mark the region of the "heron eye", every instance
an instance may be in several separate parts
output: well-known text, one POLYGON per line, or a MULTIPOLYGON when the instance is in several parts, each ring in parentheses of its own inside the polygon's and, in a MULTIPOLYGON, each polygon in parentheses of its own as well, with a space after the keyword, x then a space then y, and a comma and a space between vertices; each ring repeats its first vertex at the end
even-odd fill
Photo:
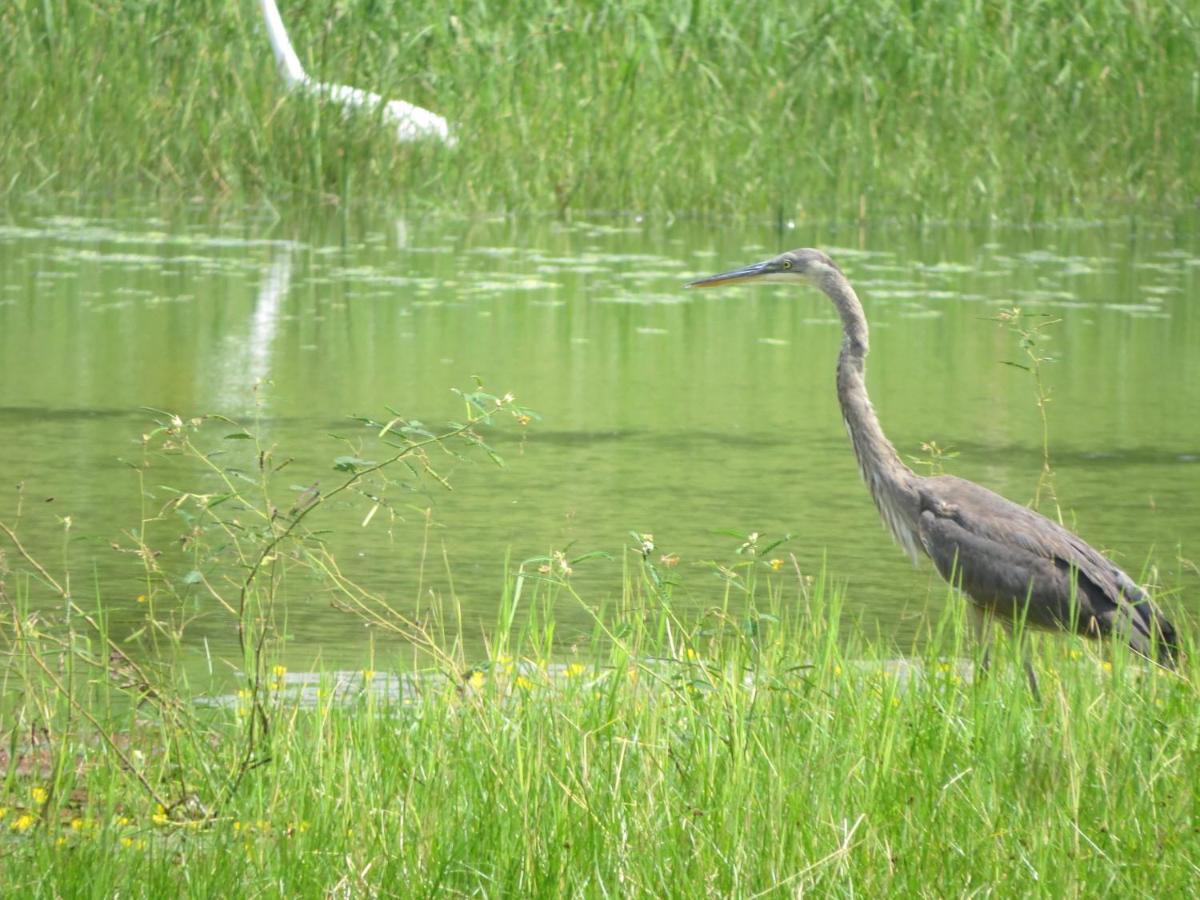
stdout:
POLYGON ((790 270, 792 267, 792 263, 788 260, 784 260, 781 267, 785 270, 790 270))

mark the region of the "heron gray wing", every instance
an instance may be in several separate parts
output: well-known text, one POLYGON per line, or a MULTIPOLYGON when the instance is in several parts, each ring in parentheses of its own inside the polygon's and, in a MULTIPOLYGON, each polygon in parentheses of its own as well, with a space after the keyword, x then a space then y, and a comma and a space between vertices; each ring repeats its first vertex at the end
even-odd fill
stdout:
POLYGON ((1094 636, 1116 632, 1124 636, 1137 651, 1149 656, 1154 642, 1168 648, 1175 646, 1175 631, 1145 592, 1126 573, 1076 535, 1037 512, 1014 503, 977 484, 950 476, 923 479, 919 488, 921 541, 941 573, 949 578, 952 570, 962 581, 963 588, 976 602, 1007 615, 1022 610, 1030 624, 1048 628, 1070 628, 1094 636))

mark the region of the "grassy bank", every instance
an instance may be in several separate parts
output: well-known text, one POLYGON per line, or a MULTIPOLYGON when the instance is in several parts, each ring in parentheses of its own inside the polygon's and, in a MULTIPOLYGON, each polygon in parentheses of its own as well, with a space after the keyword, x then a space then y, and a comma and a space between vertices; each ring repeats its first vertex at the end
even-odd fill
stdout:
POLYGON ((546 650, 556 611, 582 603, 563 579, 526 573, 524 596, 510 580, 502 610, 522 601, 537 607, 536 624, 492 632, 496 649, 487 657, 462 661, 451 646, 425 658, 423 676, 400 682, 373 671, 303 680, 274 667, 259 699, 246 689, 214 706, 196 705, 196 691, 179 680, 132 690, 130 665, 89 667, 27 621, 6 668, 3 718, 12 724, 0 797, 0 873, 8 890, 31 896, 190 894, 425 896, 463 893, 509 896, 791 896, 809 891, 870 896, 984 893, 1099 896, 1186 895, 1193 888, 1200 850, 1195 831, 1195 779, 1200 741, 1193 663, 1181 677, 1146 672, 1122 653, 1105 662, 1079 642, 1054 642, 1038 660, 1045 701, 1034 703, 1015 659, 975 685, 958 663, 961 614, 938 623, 925 658, 902 670, 882 664, 888 648, 839 632, 839 594, 823 578, 810 585, 790 574, 762 575, 758 588, 689 623, 676 620, 649 572, 634 560, 621 602, 595 612, 598 641, 579 653, 546 650))
POLYGON ((320 79, 360 86, 436 109, 457 125, 458 148, 398 147, 368 119, 347 120, 316 102, 284 94, 255 3, 17 0, 0 11, 4 122, 0 129, 0 185, 7 194, 108 195, 115 191, 183 198, 394 204, 471 212, 609 210, 795 217, 1027 218, 1191 207, 1200 193, 1196 148, 1200 143, 1200 23, 1189 4, 1001 4, 826 1, 811 5, 671 2, 408 4, 391 1, 280 5, 306 68, 320 79))

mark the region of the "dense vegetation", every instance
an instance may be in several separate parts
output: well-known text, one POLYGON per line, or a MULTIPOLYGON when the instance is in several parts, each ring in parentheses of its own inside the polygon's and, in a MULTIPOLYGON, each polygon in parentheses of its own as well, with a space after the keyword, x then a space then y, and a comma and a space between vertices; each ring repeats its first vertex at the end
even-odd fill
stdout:
POLYGON ((115 189, 178 198, 395 203, 467 212, 613 210, 793 217, 1038 218, 1188 207, 1200 196, 1200 22, 1191 3, 983 3, 965 0, 790 3, 619 0, 566 4, 538 1, 409 4, 391 0, 280 4, 299 54, 316 78, 364 87, 434 108, 458 125, 459 147, 399 147, 368 116, 351 120, 281 87, 255 0, 14 0, 0 10, 3 122, 0 126, 0 185, 7 194, 110 195, 115 189))
MULTIPOLYGON (((553 576, 524 601, 540 606, 538 626, 498 633, 494 655, 458 671, 400 683, 371 671, 295 681, 273 666, 257 699, 249 687, 216 708, 179 703, 180 694, 140 689, 133 664, 63 665, 62 647, 29 624, 21 634, 24 663, 4 680, 3 714, 24 727, 12 742, 0 820, 0 878, 21 896, 160 896, 173 893, 290 896, 430 896, 452 894, 544 896, 731 896, 988 894, 1066 896, 1190 895, 1200 851, 1195 832, 1195 781, 1200 743, 1194 665, 1182 677, 1144 672, 1122 653, 1110 664, 1078 644, 1061 642, 1039 660, 1045 702, 1033 702, 1015 659, 978 684, 939 653, 960 654, 961 616, 943 621, 925 659, 900 668, 879 659, 880 647, 838 634, 838 595, 823 580, 807 586, 791 572, 762 576, 758 605, 717 610, 690 624, 676 621, 645 568, 596 625, 613 640, 547 665, 544 640, 556 605, 573 608, 580 600, 553 576)), ((442 674, 454 663, 453 651, 435 655, 442 674)))

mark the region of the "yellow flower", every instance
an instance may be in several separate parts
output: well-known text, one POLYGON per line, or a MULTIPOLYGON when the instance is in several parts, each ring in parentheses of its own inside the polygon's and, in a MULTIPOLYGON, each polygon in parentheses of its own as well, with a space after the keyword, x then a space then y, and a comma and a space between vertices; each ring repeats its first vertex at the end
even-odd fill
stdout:
POLYGON ((690 661, 695 661, 700 657, 692 647, 687 647, 685 653, 686 659, 690 661))
POLYGON ((123 815, 117 817, 116 824, 120 826, 126 826, 131 824, 131 820, 127 817, 123 815))
POLYGON ((0 807, 0 820, 3 820, 7 815, 9 811, 7 807, 0 807))
POLYGON ((281 679, 287 674, 287 669, 285 666, 277 664, 272 668, 272 673, 277 679, 281 679))
POLYGON ((242 827, 242 823, 239 821, 234 821, 232 826, 234 831, 241 831, 242 827))
POLYGON ((36 786, 31 789, 31 796, 34 802, 38 804, 44 804, 47 800, 49 795, 47 790, 44 787, 36 786))
POLYGON ((307 821, 301 821, 299 824, 298 829, 301 833, 305 832, 309 829, 310 825, 307 821))
POLYGON ((474 670, 471 674, 468 680, 468 685, 472 688, 478 690, 482 688, 486 682, 486 676, 480 670, 474 670))
POLYGON ((1113 668, 1112 663, 1106 660, 1102 664, 1102 668, 1107 672, 1111 672, 1113 668))
POLYGON ((773 571, 777 572, 781 570, 784 565, 784 560, 779 558, 774 558, 769 561, 769 565, 773 571))
POLYGON ((156 825, 164 825, 168 824, 170 820, 165 809, 161 804, 157 804, 155 812, 151 817, 151 821, 156 825))
POLYGON ((70 823, 70 828, 74 831, 82 831, 85 826, 84 820, 77 818, 73 818, 70 823))
POLYGON ((364 681, 372 681, 375 677, 375 671, 370 669, 364 669, 362 672, 362 677, 364 681))
POLYGON ((56 839, 55 846, 62 846, 67 843, 67 839, 65 836, 61 836, 56 839))
POLYGON ((1082 656, 1081 652, 1077 649, 1072 649, 1069 655, 1072 660, 1077 660, 1082 656))
POLYGON ((839 676, 842 674, 843 670, 839 663, 833 666, 833 671, 835 676, 839 676))
POLYGON ((578 663, 573 663, 568 665, 565 671, 566 678, 574 678, 580 676, 586 669, 585 665, 578 663))
POLYGON ((523 675, 518 675, 515 682, 517 687, 526 690, 532 689, 534 685, 531 680, 523 675))
POLYGON ((137 602, 141 604, 146 602, 147 599, 145 594, 140 594, 136 597, 137 602))
POLYGON ((13 831, 23 832, 36 825, 36 819, 32 814, 25 813, 15 820, 10 827, 13 831))

